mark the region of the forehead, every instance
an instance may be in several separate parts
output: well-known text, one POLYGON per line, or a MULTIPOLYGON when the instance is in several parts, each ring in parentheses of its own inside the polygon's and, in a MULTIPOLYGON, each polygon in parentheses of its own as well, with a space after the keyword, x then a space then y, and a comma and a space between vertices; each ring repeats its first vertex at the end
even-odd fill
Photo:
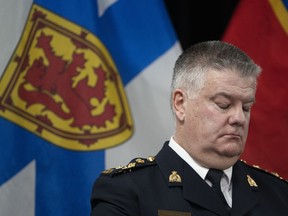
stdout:
POLYGON ((202 91, 203 94, 208 93, 214 95, 222 93, 225 95, 237 96, 248 97, 254 97, 256 89, 256 78, 252 76, 242 76, 238 73, 231 71, 221 71, 212 70, 208 71, 205 77, 204 85, 202 91))

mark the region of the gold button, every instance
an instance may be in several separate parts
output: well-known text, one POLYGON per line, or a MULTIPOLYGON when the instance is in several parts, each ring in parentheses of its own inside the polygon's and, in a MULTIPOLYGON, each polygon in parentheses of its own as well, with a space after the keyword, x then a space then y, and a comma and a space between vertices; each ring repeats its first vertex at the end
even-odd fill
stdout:
POLYGON ((155 158, 154 156, 150 156, 146 159, 150 162, 152 162, 156 159, 155 158))
POLYGON ((145 162, 143 159, 139 158, 135 160, 137 161, 135 162, 142 164, 145 162))

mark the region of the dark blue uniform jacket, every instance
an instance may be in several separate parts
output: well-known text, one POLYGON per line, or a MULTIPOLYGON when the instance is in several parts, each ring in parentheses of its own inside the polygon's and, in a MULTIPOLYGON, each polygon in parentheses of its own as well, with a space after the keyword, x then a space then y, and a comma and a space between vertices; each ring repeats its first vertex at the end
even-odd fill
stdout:
POLYGON ((104 171, 94 184, 91 199, 91 215, 96 216, 186 216, 224 216, 228 215, 237 216, 288 216, 288 186, 287 182, 267 172, 248 165, 241 161, 238 161, 233 168, 232 182, 233 186, 232 198, 233 206, 230 212, 226 209, 217 196, 203 179, 182 159, 168 146, 168 141, 156 157, 150 157, 146 159, 141 158, 137 158, 131 161, 127 166, 115 168, 104 171))

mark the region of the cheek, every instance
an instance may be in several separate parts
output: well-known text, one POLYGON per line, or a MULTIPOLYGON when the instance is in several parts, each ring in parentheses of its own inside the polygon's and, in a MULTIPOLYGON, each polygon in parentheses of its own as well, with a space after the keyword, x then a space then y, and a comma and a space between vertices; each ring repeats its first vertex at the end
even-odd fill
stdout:
POLYGON ((222 122, 225 122, 225 116, 222 114, 218 112, 212 107, 208 107, 205 109, 203 109, 202 118, 201 120, 205 126, 205 127, 209 128, 209 130, 215 131, 219 129, 219 127, 223 125, 222 122))
POLYGON ((248 120, 244 127, 244 132, 245 140, 247 138, 249 130, 249 120, 248 120))
POLYGON ((221 113, 209 102, 205 101, 201 101, 201 103, 197 102, 198 103, 190 104, 189 107, 193 108, 188 112, 186 114, 186 119, 188 124, 186 128, 190 131, 188 132, 193 135, 199 137, 205 137, 206 135, 206 138, 216 135, 217 131, 221 130, 225 124, 226 120, 226 116, 221 113))
POLYGON ((250 123, 250 114, 249 114, 246 119, 245 126, 244 124, 245 129, 244 129, 247 134, 248 132, 248 131, 250 123))
POLYGON ((206 108, 208 107, 203 107, 202 109, 198 110, 200 112, 194 113, 196 114, 192 117, 191 122, 195 122, 192 125, 191 130, 196 129, 199 134, 199 135, 203 136, 207 138, 214 134, 219 128, 223 120, 220 118, 222 117, 221 114, 217 113, 212 109, 206 108))

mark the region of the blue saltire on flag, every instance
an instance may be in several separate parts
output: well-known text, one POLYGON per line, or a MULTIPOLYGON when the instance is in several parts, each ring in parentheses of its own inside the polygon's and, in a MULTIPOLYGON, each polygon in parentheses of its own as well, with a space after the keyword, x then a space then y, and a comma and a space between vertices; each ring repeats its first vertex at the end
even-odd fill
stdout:
MULTIPOLYGON (((125 91, 121 92, 121 84, 125 88, 142 73, 152 63, 175 45, 177 41, 162 0, 114 1, 89 0, 83 1, 70 0, 54 1, 36 0, 29 5, 30 10, 21 36, 12 51, 9 62, 1 66, 0 95, 0 124, 1 130, 0 173, 0 215, 10 215, 20 211, 23 216, 34 214, 40 216, 90 215, 89 197, 94 180, 105 167, 105 152, 107 148, 113 149, 114 145, 124 146, 127 141, 135 141, 133 133, 145 129, 137 128, 138 117, 132 115, 135 101, 125 96, 125 91), (97 112, 96 105, 107 107, 114 112, 98 118, 97 127, 93 126, 81 104, 73 103, 71 93, 83 100, 85 95, 91 96, 88 102, 97 112), (98 84, 100 80, 107 91, 110 87, 114 89, 111 97, 118 95, 120 99, 109 101, 109 93, 102 92, 98 84), (104 130, 114 126, 115 119, 120 123, 127 121, 126 128, 109 131, 104 130), (78 108, 77 123, 68 113, 78 108), (99 129, 101 136, 92 136, 99 129), (98 101, 90 99, 94 96, 99 96, 98 101), (24 198, 18 205, 17 197, 24 198), (20 174, 24 170, 28 170, 27 174, 20 174), (119 73, 120 81, 115 74, 119 73), (27 185, 33 186, 27 190, 27 185), (53 74, 56 70, 60 73, 53 74), (22 197, 21 192, 26 193, 22 197), (69 73, 73 75, 64 76, 69 73), (81 94, 81 90, 86 92, 81 94)), ((171 66, 179 52, 179 48, 171 53, 171 66)), ((17 4, 17 0, 11 0, 14 4, 15 10, 25 6, 25 3, 17 4)), ((145 119, 145 110, 149 110, 149 104, 140 111, 145 119)), ((159 105, 158 113, 166 109, 166 105, 159 105)), ((151 137, 145 137, 145 142, 154 141, 151 137)), ((138 89, 142 94, 150 89, 138 89)), ((151 148, 156 143, 148 143, 147 148, 151 148)), ((159 133, 170 134, 162 128, 159 133)), ((167 120, 163 125, 172 123, 167 120)), ((156 132, 160 128, 151 128, 156 132)), ((171 73, 166 74, 170 80, 171 73)), ((135 98, 142 102, 143 98, 135 98)), ((160 82, 168 78, 164 77, 160 82)))

